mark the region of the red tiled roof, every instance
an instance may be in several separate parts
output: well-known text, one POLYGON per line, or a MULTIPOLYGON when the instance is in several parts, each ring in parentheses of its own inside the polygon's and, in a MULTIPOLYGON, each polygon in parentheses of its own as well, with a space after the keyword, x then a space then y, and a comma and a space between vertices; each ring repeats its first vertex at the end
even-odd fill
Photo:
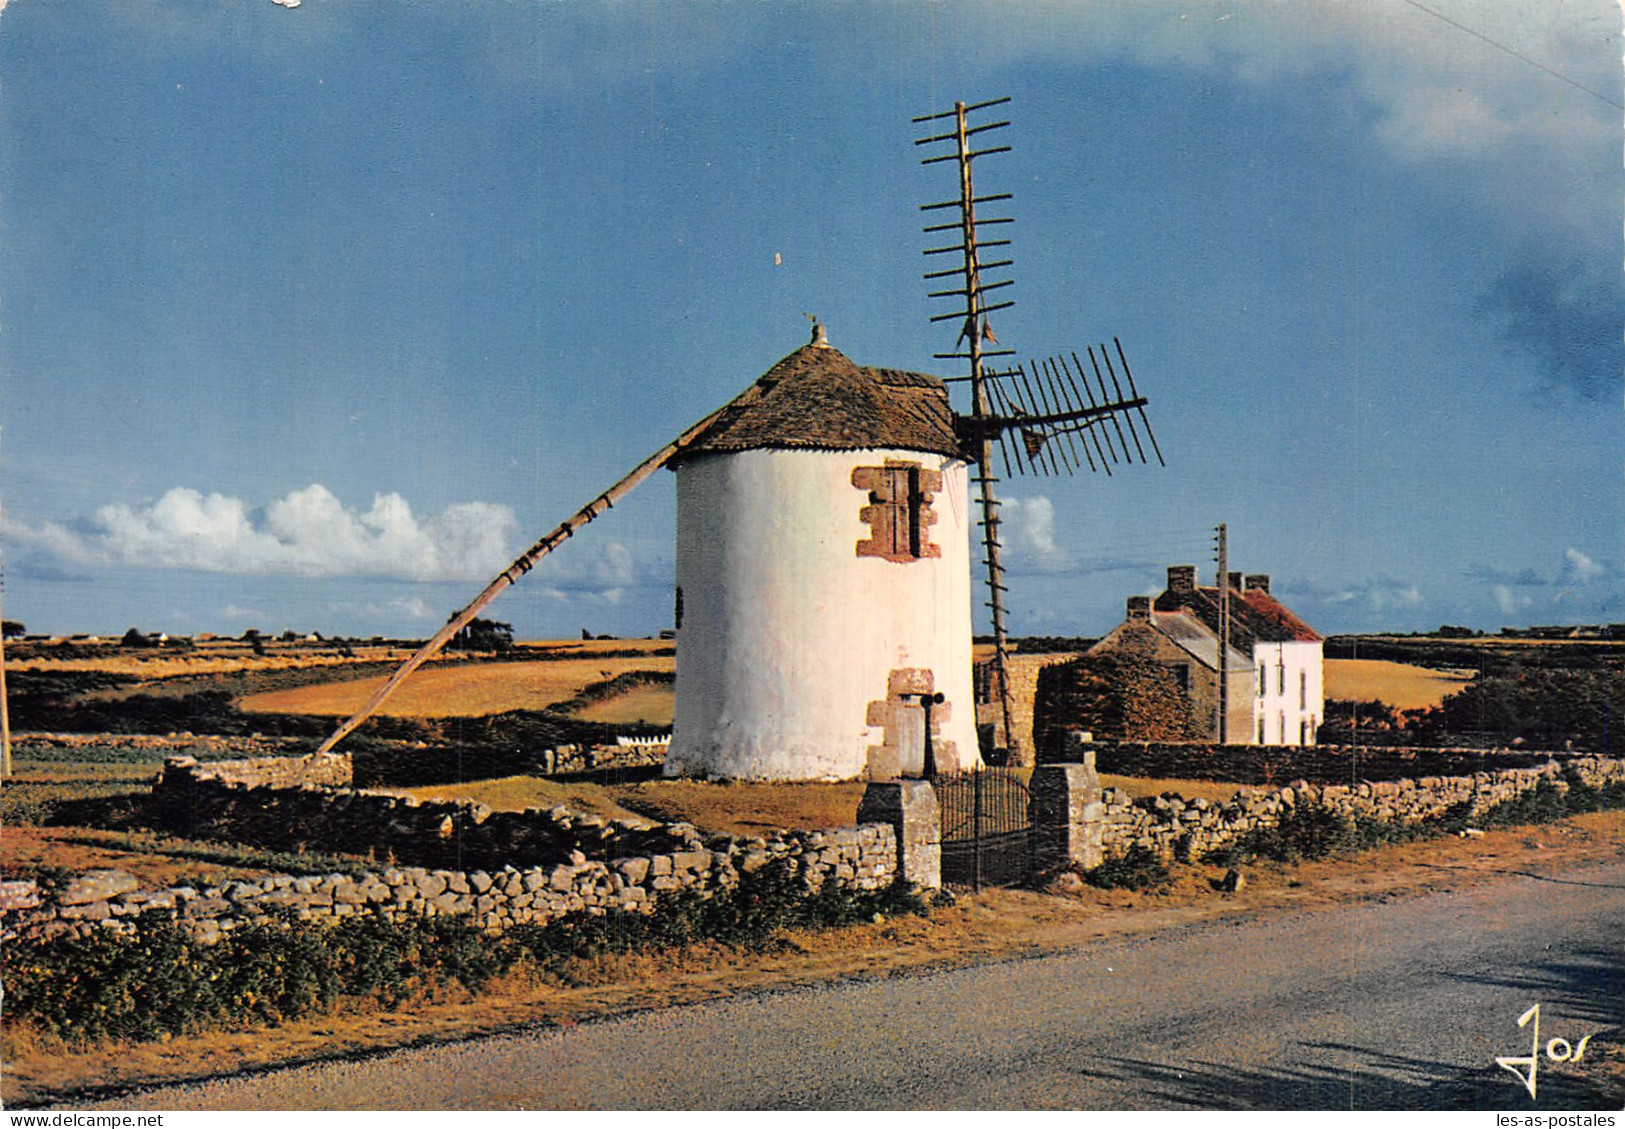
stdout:
MULTIPOLYGON (((1230 589, 1231 644, 1249 654, 1254 642, 1321 642, 1322 637, 1267 592, 1256 589, 1241 591, 1230 589)), ((1189 610, 1216 632, 1219 624, 1219 592, 1216 587, 1198 588, 1187 594, 1166 591, 1155 600, 1154 607, 1159 611, 1189 610)))

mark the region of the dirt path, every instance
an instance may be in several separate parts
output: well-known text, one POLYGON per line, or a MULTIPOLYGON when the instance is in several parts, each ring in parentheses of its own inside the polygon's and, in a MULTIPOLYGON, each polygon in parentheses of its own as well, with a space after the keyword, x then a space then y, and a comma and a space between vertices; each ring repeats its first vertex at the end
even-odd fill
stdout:
POLYGON ((1479 839, 1448 839, 1384 849, 1343 861, 1253 868, 1241 893, 1223 896, 1212 888, 1219 871, 1185 867, 1173 891, 1160 896, 1096 891, 1064 899, 1020 891, 988 891, 924 918, 902 918, 823 933, 792 936, 783 950, 762 954, 739 953, 716 946, 697 946, 676 954, 615 958, 585 972, 582 985, 567 988, 512 981, 475 1000, 428 1002, 398 1013, 332 1015, 275 1029, 191 1037, 88 1053, 64 1053, 58 1048, 11 1046, 1 1080, 6 1105, 62 1099, 76 1092, 230 1073, 507 1031, 533 1024, 567 1026, 603 1016, 719 998, 740 992, 948 968, 1077 950, 1098 943, 1238 916, 1265 916, 1335 904, 1379 902, 1447 891, 1470 891, 1515 873, 1542 875, 1620 858, 1625 852, 1625 812, 1587 815, 1548 826, 1492 832, 1479 839))

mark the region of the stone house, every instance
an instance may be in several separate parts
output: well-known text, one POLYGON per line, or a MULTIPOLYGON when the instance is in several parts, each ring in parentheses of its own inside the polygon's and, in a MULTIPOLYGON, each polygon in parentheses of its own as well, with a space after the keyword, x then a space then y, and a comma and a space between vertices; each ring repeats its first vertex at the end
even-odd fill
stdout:
MULTIPOLYGON (((1318 634, 1271 595, 1269 575, 1233 572, 1228 575, 1230 628, 1226 661, 1228 676, 1227 741, 1235 744, 1314 745, 1318 726, 1324 715, 1323 674, 1323 641, 1318 634)), ((1169 566, 1165 591, 1157 597, 1130 597, 1126 621, 1100 641, 1090 653, 1127 650, 1173 666, 1201 716, 1213 718, 1211 739, 1218 740, 1218 671, 1219 589, 1198 585, 1194 565, 1169 566)))
MULTIPOLYGON (((1202 740, 1218 741, 1219 671, 1218 634, 1187 609, 1156 611, 1149 596, 1136 596, 1128 598, 1126 620, 1087 651, 1090 656, 1118 653, 1145 659, 1169 668, 1191 704, 1193 715, 1202 726, 1202 740)), ((1233 737, 1253 731, 1252 691, 1255 683, 1254 664, 1250 655, 1232 646, 1227 657, 1229 732, 1233 737)))

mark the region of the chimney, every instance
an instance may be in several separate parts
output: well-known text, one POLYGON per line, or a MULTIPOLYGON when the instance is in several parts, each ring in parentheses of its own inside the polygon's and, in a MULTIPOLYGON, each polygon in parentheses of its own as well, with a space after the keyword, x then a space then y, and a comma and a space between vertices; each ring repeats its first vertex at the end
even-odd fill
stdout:
POLYGON ((1196 585, 1196 567, 1192 565, 1168 566, 1167 573, 1167 589, 1169 593, 1185 595, 1193 593, 1196 585))
POLYGON ((1243 573, 1238 571, 1233 571, 1228 573, 1228 588, 1239 591, 1243 589, 1243 573))
POLYGON ((1151 617, 1152 600, 1150 596, 1138 595, 1127 597, 1127 620, 1132 621, 1149 621, 1151 617))
POLYGON ((1270 578, 1268 574, 1252 574, 1245 577, 1246 588, 1268 594, 1270 590, 1270 578))

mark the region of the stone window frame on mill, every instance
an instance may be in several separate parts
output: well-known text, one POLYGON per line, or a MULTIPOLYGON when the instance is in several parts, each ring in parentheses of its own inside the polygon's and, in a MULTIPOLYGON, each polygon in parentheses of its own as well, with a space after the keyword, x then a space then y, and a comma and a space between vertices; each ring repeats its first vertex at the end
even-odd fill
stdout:
POLYGON ((899 563, 941 557, 941 548, 930 541, 930 528, 938 519, 930 504, 943 485, 941 472, 924 468, 919 461, 887 459, 883 466, 862 466, 854 468, 851 475, 852 486, 868 492, 867 504, 860 509, 859 518, 870 526, 870 538, 856 542, 855 550, 858 557, 875 557, 899 563))

